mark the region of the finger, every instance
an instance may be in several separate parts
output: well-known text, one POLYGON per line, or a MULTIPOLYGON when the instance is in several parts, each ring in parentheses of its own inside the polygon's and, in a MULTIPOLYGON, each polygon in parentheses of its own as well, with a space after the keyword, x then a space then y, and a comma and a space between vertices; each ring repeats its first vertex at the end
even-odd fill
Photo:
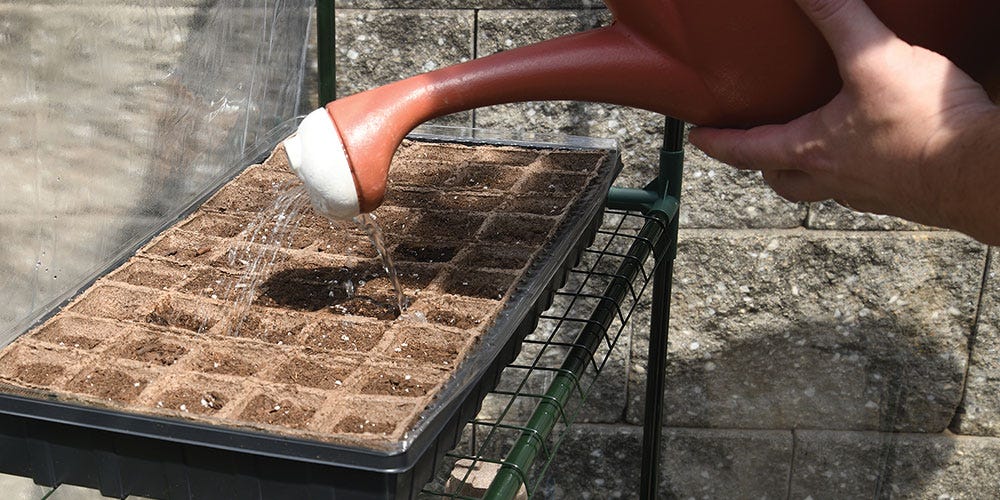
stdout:
POLYGON ((874 45, 881 43, 896 36, 875 15, 863 0, 796 0, 799 6, 819 30, 833 51, 838 62, 842 66, 855 60, 874 45))
POLYGON ((692 129, 689 135, 689 141, 710 156, 738 168, 754 170, 783 169, 796 169, 803 168, 804 154, 815 141, 813 114, 808 114, 785 125, 766 125, 747 130, 731 129, 718 129, 699 127, 692 129))
POLYGON ((781 197, 791 202, 810 202, 826 200, 830 198, 828 191, 815 177, 808 173, 798 170, 764 170, 762 175, 766 183, 781 197))

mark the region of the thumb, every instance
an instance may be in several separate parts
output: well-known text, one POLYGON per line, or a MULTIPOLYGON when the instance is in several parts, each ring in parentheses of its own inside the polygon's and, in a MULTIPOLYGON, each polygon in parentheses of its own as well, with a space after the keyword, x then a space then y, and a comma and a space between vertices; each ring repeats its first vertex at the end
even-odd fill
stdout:
POLYGON ((873 46, 895 37, 894 33, 879 20, 863 0, 795 0, 803 11, 818 29, 830 46, 842 70, 844 65, 852 62, 873 46))
POLYGON ((703 127, 696 127, 689 132, 689 141, 709 155, 736 168, 754 170, 787 170, 808 168, 810 155, 820 143, 815 140, 818 136, 819 118, 817 112, 810 112, 784 125, 763 125, 746 130, 732 129, 715 129, 703 127))

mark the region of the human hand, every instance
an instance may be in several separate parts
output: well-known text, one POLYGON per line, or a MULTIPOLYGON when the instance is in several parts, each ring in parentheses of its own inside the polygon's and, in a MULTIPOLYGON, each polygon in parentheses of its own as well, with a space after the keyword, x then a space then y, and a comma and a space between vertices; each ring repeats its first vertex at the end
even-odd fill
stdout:
POLYGON ((1000 221, 1000 210, 1000 153, 997 146, 999 113, 981 86, 940 54, 904 42, 881 23, 862 0, 795 0, 831 45, 844 84, 840 92, 826 105, 784 125, 769 125, 746 130, 694 128, 688 139, 711 156, 739 168, 761 171, 766 182, 781 196, 792 201, 817 201, 831 199, 857 210, 898 216, 921 223, 955 228, 992 243, 1000 242, 1000 221))

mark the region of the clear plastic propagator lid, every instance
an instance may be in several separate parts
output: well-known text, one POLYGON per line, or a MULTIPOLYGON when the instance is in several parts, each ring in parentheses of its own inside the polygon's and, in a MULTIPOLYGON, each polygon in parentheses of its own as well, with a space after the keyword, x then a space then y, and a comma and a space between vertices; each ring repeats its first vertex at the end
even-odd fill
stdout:
POLYGON ((14 2, 0 6, 0 149, 0 320, 0 345, 5 345, 43 313, 67 297, 128 250, 173 219, 196 198, 228 175, 254 149, 292 131, 278 128, 301 111, 311 1, 293 0, 289 2, 157 0, 139 3, 110 0, 91 0, 84 2, 14 2))

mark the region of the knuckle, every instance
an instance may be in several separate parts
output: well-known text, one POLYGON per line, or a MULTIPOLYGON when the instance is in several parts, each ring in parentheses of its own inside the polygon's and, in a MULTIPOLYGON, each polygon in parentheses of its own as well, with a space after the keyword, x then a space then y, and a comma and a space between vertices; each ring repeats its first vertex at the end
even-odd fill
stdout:
POLYGON ((821 110, 817 110, 810 113, 804 117, 809 123, 808 131, 799 136, 790 150, 790 162, 795 168, 808 172, 828 172, 832 166, 830 141, 832 137, 837 137, 841 132, 843 127, 851 127, 847 119, 831 116, 821 110))
POLYGON ((798 146, 795 151, 796 167, 804 171, 815 172, 824 172, 829 171, 830 165, 823 145, 818 141, 809 141, 798 146))

